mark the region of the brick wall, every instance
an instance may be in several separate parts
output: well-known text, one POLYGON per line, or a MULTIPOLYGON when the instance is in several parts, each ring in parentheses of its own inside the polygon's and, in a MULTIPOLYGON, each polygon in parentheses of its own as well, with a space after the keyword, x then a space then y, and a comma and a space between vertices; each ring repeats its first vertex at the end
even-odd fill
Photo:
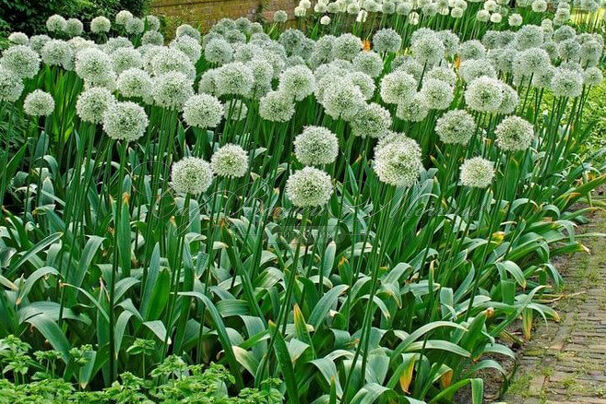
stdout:
POLYGON ((152 0, 151 9, 151 13, 160 16, 166 17, 167 23, 169 30, 182 23, 188 23, 194 26, 199 26, 203 32, 207 31, 212 25, 222 18, 230 18, 247 17, 254 21, 261 17, 271 21, 274 11, 281 9, 286 10, 289 14, 290 18, 294 18, 293 11, 294 7, 298 4, 298 0, 152 0))

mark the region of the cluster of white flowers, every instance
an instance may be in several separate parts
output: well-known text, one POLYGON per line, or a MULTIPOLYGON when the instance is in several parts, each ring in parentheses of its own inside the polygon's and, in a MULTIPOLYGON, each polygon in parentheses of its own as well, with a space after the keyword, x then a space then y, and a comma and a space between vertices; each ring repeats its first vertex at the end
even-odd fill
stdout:
POLYGON ((186 157, 181 160, 173 164, 171 170, 171 185, 175 192, 181 194, 188 194, 197 195, 205 192, 211 185, 213 177, 211 166, 208 162, 200 158, 192 157, 186 157))
POLYGON ((324 205, 329 201, 333 191, 333 188, 330 176, 323 171, 312 167, 306 167, 290 175, 286 183, 285 193, 294 206, 301 207, 318 207, 324 205))
POLYGON ((460 168, 460 179, 463 186, 475 188, 485 188, 491 185, 495 175, 494 163, 481 157, 473 157, 465 160, 460 168))

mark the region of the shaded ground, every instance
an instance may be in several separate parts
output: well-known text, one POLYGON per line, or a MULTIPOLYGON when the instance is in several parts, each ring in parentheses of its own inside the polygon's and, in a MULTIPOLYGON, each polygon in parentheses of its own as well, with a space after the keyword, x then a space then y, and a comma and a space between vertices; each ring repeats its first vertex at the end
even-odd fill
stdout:
MULTIPOLYGON (((533 338, 520 353, 519 366, 504 401, 511 404, 576 403, 606 404, 606 238, 594 237, 583 241, 589 249, 591 254, 578 254, 563 262, 559 268, 566 281, 564 295, 554 303, 554 307, 562 317, 560 324, 553 323, 541 324, 533 333, 533 338)), ((595 215, 589 224, 583 226, 586 233, 606 233, 606 213, 600 212, 595 215)))

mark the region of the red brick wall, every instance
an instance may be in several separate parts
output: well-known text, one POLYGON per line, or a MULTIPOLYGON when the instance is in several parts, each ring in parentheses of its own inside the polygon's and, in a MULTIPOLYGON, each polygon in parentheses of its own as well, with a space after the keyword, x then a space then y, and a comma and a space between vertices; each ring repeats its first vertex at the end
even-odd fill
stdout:
POLYGON ((183 23, 188 23, 194 26, 199 26, 202 31, 206 31, 215 23, 222 18, 237 18, 243 16, 255 20, 259 19, 258 13, 262 11, 262 17, 271 22, 273 13, 277 10, 282 9, 288 12, 290 17, 294 18, 293 11, 294 7, 298 4, 298 0, 152 0, 151 13, 160 16, 166 17, 170 32, 170 28, 183 23))

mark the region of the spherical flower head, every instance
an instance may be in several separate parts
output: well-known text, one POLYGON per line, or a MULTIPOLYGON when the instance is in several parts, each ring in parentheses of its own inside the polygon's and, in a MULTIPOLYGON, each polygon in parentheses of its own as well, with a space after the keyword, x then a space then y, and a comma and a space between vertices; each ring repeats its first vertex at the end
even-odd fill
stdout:
POLYGON ((222 65, 230 62, 233 58, 233 54, 234 52, 231 44, 224 39, 220 38, 214 38, 209 41, 204 50, 204 54, 205 58, 208 62, 217 64, 222 65))
POLYGON ((23 107, 24 111, 27 115, 34 116, 48 116, 53 112, 55 107, 55 103, 53 97, 48 93, 41 90, 35 90, 26 96, 23 107))
POLYGON ((160 32, 156 31, 146 31, 141 38, 141 41, 142 45, 153 45, 162 46, 164 42, 164 37, 160 32))
POLYGON ((472 59, 478 59, 486 57, 486 49, 480 41, 476 40, 469 40, 462 43, 461 44, 458 51, 461 61, 472 59))
POLYGON ((554 31, 553 38, 554 42, 559 42, 575 38, 576 34, 575 30, 573 27, 566 25, 562 25, 554 31))
POLYGON ((291 119, 295 112, 295 106, 291 96, 280 91, 270 91, 260 99, 259 106, 259 114, 262 119, 274 122, 286 122, 291 119))
POLYGON ((224 116, 227 120, 236 121, 240 121, 246 118, 248 113, 248 108, 246 104, 242 100, 236 99, 232 99, 230 102, 230 106, 225 111, 224 116))
POLYGON ((45 44, 51 40, 52 39, 48 36, 43 34, 41 35, 35 35, 31 37, 29 43, 29 47, 34 51, 39 54, 42 48, 45 44))
POLYGON ((189 36, 199 42, 201 41, 201 35, 199 31, 195 28, 188 24, 183 24, 176 28, 176 37, 185 36, 183 35, 189 36))
POLYGON ((295 155, 298 161, 305 165, 322 165, 334 163, 338 154, 338 141, 336 135, 326 128, 319 126, 309 126, 304 128, 303 132, 296 137, 294 141, 294 149, 295 155))
POLYGON ((436 79, 448 83, 451 87, 455 86, 457 80, 457 76, 455 72, 450 67, 442 66, 435 66, 425 74, 424 80, 431 79, 436 79))
POLYGON ((436 124, 435 131, 438 135, 441 141, 446 144, 455 144, 466 145, 474 134, 476 129, 476 124, 473 116, 464 110, 451 110, 438 119, 436 124))
POLYGON ((46 22, 46 27, 49 32, 63 32, 65 28, 67 23, 64 17, 63 17, 59 15, 55 14, 48 17, 48 18, 46 22))
POLYGON ((143 70, 138 68, 132 68, 126 70, 119 75, 117 81, 117 88, 121 95, 128 98, 136 98, 147 99, 151 96, 152 86, 152 80, 149 74, 143 70))
POLYGON ((323 171, 312 167, 306 167, 301 170, 295 172, 288 178, 285 189, 286 194, 289 200, 297 207, 317 207, 325 205, 329 201, 333 191, 333 188, 330 176, 323 171))
POLYGON ((461 166, 460 173, 461 184, 466 187, 479 188, 485 188, 490 186, 495 175, 494 163, 481 157, 473 157, 475 158, 466 159, 461 166))
POLYGON ((157 105, 167 109, 180 110, 184 104, 193 94, 193 82, 186 76, 182 73, 178 72, 168 72, 155 78, 154 80, 151 94, 155 105, 157 105))
POLYGON ((372 51, 366 52, 359 52, 353 60, 353 66, 355 70, 365 73, 371 77, 376 78, 382 73, 383 69, 383 61, 381 57, 376 53, 372 51))
POLYGON ((152 74, 158 76, 169 72, 176 71, 182 73, 192 80, 195 78, 196 71, 194 66, 190 59, 182 52, 176 49, 161 47, 153 56, 150 63, 151 71, 152 74))
POLYGON ((572 98, 580 96, 582 93, 583 78, 580 72, 573 70, 571 70, 560 67, 556 71, 552 80, 551 85, 554 97, 570 97, 572 98))
POLYGON ((300 101, 313 93, 315 88, 315 78, 312 71, 308 67, 301 65, 294 66, 287 69, 280 75, 279 90, 286 94, 288 94, 293 97, 296 101, 300 101))
POLYGON ((92 87, 82 92, 78 97, 76 105, 76 112, 82 121, 94 123, 101 123, 104 115, 108 108, 113 105, 116 101, 115 97, 112 94, 107 88, 99 87, 92 87))
POLYGON ((109 38, 107 42, 102 46, 103 50, 108 54, 110 54, 121 48, 134 48, 133 43, 129 39, 124 37, 119 36, 115 37, 109 38))
POLYGON ((349 33, 346 33, 341 35, 334 40, 333 47, 333 57, 339 59, 348 60, 350 61, 362 50, 363 46, 362 42, 359 37, 356 36, 349 33))
POLYGON ((143 107, 133 102, 117 102, 110 105, 107 109, 103 116, 103 129, 108 136, 115 140, 119 140, 128 142, 136 140, 143 136, 148 125, 148 118, 143 107))
POLYGON ((103 33, 107 33, 110 31, 111 27, 111 21, 107 18, 103 16, 98 16, 94 18, 93 18, 90 23, 90 31, 93 33, 98 34, 103 33))
POLYGON ((119 74, 126 70, 133 68, 143 68, 143 58, 141 54, 136 50, 132 48, 125 48, 127 47, 118 49, 111 54, 111 58, 113 70, 118 74, 119 74))
POLYGON ((536 88, 541 89, 550 88, 552 80, 554 76, 555 72, 555 68, 549 67, 543 71, 539 72, 533 76, 531 85, 536 88))
POLYGON ((541 13, 545 12, 547 9, 547 4, 545 0, 534 0, 532 3, 531 7, 534 12, 541 13))
POLYGON ((376 149, 374 159, 374 170, 380 181, 393 186, 400 187, 410 187, 415 184, 423 167, 421 150, 416 142, 408 140, 409 141, 396 141, 388 143, 376 149))
POLYGON ((346 78, 351 81, 354 85, 358 87, 366 101, 370 100, 375 95, 376 86, 374 80, 368 75, 362 72, 352 72, 347 74, 346 78))
POLYGON ((138 35, 144 32, 145 26, 145 24, 143 20, 139 18, 135 17, 133 17, 126 22, 124 26, 125 30, 128 34, 134 35, 138 35))
POLYGON ((112 61, 110 57, 104 52, 96 48, 87 48, 78 52, 75 59, 75 71, 78 76, 84 80, 96 82, 100 78, 108 76, 106 74, 113 72, 112 61))
POLYGON ((201 158, 191 157, 186 157, 179 161, 172 164, 171 172, 171 186, 176 193, 181 194, 185 194, 198 195, 207 191, 212 182, 213 176, 212 170, 210 164, 201 158))
POLYGON ((67 35, 71 37, 78 36, 82 34, 84 30, 83 23, 78 19, 74 18, 70 18, 66 20, 66 24, 64 30, 64 31, 67 35))
POLYGON ((185 103, 183 107, 183 117, 186 123, 190 126, 204 129, 207 128, 213 128, 220 124, 224 114, 224 108, 222 103, 214 96, 206 94, 198 94, 190 97, 185 103))
POLYGON ((436 79, 427 79, 429 80, 424 80, 422 90, 421 88, 420 94, 425 100, 426 105, 431 109, 438 110, 443 110, 448 108, 454 99, 454 93, 453 88, 443 81, 436 79))
POLYGON ((472 59, 463 61, 460 66, 459 73, 465 82, 469 83, 477 78, 484 76, 496 78, 497 74, 490 60, 485 58, 481 59, 472 59))
POLYGON ((580 55, 581 49, 581 45, 574 39, 569 39, 561 41, 557 44, 557 49, 558 55, 562 60, 567 61, 571 61, 578 60, 580 55))
POLYGON ((602 56, 604 44, 596 40, 590 40, 582 43, 581 47, 580 56, 580 63, 584 66, 597 66, 602 56))
POLYGON ((194 39, 188 36, 182 36, 177 38, 171 42, 170 47, 175 48, 187 55, 194 64, 200 59, 202 50, 201 49, 201 45, 194 39))
POLYGON ((235 20, 235 25, 239 31, 245 34, 250 34, 251 32, 251 27, 252 23, 249 19, 244 17, 239 18, 235 20))
POLYGON ((320 101, 326 113, 334 119, 342 119, 346 121, 353 119, 356 115, 362 111, 365 105, 364 98, 359 88, 346 78, 342 78, 331 81, 325 88, 322 99, 320 101))
POLYGON ((269 63, 262 59, 255 59, 248 62, 247 63, 252 72, 254 81, 250 96, 251 95, 254 98, 259 98, 264 95, 272 89, 271 85, 273 76, 273 68, 269 63))
POLYGON ((121 26, 125 26, 127 22, 133 18, 134 18, 132 13, 130 11, 126 10, 121 10, 116 14, 115 18, 115 22, 116 24, 121 26))
POLYGON ((529 48, 529 49, 519 52, 514 59, 513 68, 514 75, 519 78, 526 77, 543 71, 551 66, 549 54, 544 50, 540 48, 529 48))
POLYGON ((514 112, 519 103, 519 97, 517 91, 513 88, 507 84, 502 83, 503 97, 501 104, 499 108, 499 113, 505 115, 510 114, 514 112))
POLYGON ((365 137, 380 138, 388 131, 392 123, 391 113, 387 109, 376 103, 372 103, 367 105, 356 115, 349 121, 352 129, 352 135, 360 137, 365 137))
POLYGON ((502 82, 497 79, 488 77, 480 77, 470 83, 467 88, 464 95, 466 104, 474 111, 492 113, 499 112, 499 108, 503 100, 503 91, 502 82))
POLYGON ((327 15, 325 15, 320 18, 320 24, 325 26, 330 24, 331 20, 331 18, 327 15))
POLYGON ((285 23, 288 19, 288 14, 283 10, 278 10, 274 13, 273 18, 274 23, 281 23, 281 24, 285 23))
POLYGON ((455 19, 458 19, 463 17, 464 11, 462 8, 458 7, 453 7, 451 10, 450 16, 455 19))
POLYGON ((10 42, 15 45, 19 45, 26 46, 29 44, 29 39, 27 35, 23 33, 19 32, 12 32, 8 37, 9 42, 10 42))
POLYGON ((151 31, 158 31, 160 28, 161 24, 159 18, 153 15, 148 15, 144 17, 145 27, 146 25, 146 30, 151 31))
POLYGON ((198 93, 204 93, 212 95, 216 94, 217 90, 216 85, 215 78, 217 70, 215 69, 210 69, 203 73, 199 81, 198 86, 198 93))
POLYGON ((517 27, 522 25, 523 21, 523 19, 521 15, 517 13, 514 13, 509 16, 508 21, 509 25, 513 27, 517 27))
POLYGON ((603 80, 603 75, 600 69, 601 68, 595 67, 588 67, 583 74, 583 79, 585 84, 589 86, 599 86, 603 80))
POLYGON ((515 151, 526 150, 531 144, 534 136, 534 132, 532 124, 522 118, 515 116, 509 116, 499 123, 495 129, 496 143, 501 149, 508 151, 515 151))
POLYGON ((59 40, 51 40, 46 43, 41 50, 41 55, 43 62, 51 66, 61 66, 64 68, 70 67, 73 62, 73 52, 71 48, 67 42, 59 40))
POLYGON ((417 83, 413 76, 403 71, 398 70, 384 76, 380 85, 380 93, 383 101, 389 104, 407 104, 411 102, 416 92, 417 83))
POLYGON ((396 111, 396 117, 402 120, 412 122, 419 122, 425 119, 429 112, 429 108, 426 100, 424 96, 420 93, 415 93, 410 102, 402 104, 398 104, 396 111))
POLYGON ((544 40, 544 35, 543 31, 541 27, 536 25, 529 25, 531 24, 522 26, 517 32, 515 42, 516 49, 521 50, 532 48, 540 47, 544 40))
POLYGON ((486 10, 482 9, 480 10, 478 10, 476 14, 476 20, 482 22, 488 22, 490 19, 490 12, 486 10))
POLYGON ((373 48, 376 52, 381 53, 394 53, 398 52, 401 47, 402 43, 402 38, 394 29, 390 28, 384 28, 377 31, 372 38, 373 48))
POLYGON ((23 45, 16 45, 10 47, 4 51, 0 60, 0 65, 4 68, 23 78, 32 78, 38 73, 40 66, 40 58, 36 52, 28 47, 23 45))
POLYGON ((244 176, 248 169, 248 154, 241 146, 234 144, 225 144, 214 153, 211 158, 211 166, 213 173, 220 177, 239 178, 244 176))
POLYGON ((459 46, 460 41, 458 36, 449 30, 438 31, 437 34, 441 39, 444 46, 444 57, 451 57, 456 54, 459 46))
POLYGON ((250 95, 254 82, 252 71, 247 65, 239 62, 234 62, 222 66, 217 69, 215 76, 216 94, 217 96, 228 95, 238 95, 246 97, 250 95))
POLYGON ((11 71, 1 66, 0 67, 0 101, 15 102, 21 95, 23 91, 24 87, 22 80, 18 75, 11 71))
POLYGON ((412 43, 411 49, 413 56, 421 65, 432 66, 439 63, 444 56, 445 48, 440 38, 437 34, 434 33, 422 36, 412 43))

